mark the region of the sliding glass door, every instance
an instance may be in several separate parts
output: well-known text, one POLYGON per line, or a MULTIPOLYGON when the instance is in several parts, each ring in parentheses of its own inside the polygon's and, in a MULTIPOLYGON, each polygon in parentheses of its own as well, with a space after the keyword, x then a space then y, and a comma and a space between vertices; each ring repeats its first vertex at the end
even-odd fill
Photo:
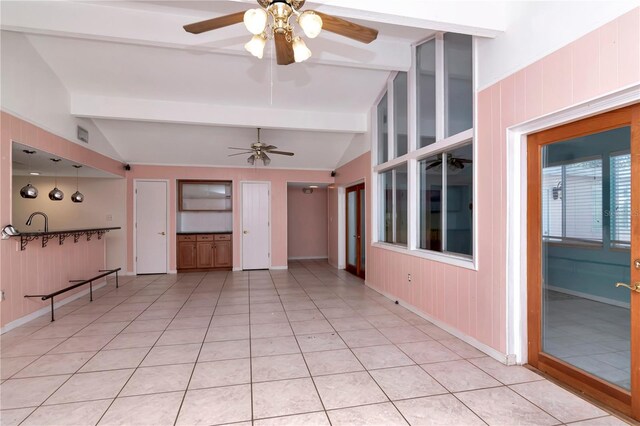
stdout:
POLYGON ((638 389, 640 382, 640 106, 632 106, 531 135, 528 140, 529 216, 529 262, 528 266, 529 308, 529 360, 531 365, 632 416, 640 417, 638 389))

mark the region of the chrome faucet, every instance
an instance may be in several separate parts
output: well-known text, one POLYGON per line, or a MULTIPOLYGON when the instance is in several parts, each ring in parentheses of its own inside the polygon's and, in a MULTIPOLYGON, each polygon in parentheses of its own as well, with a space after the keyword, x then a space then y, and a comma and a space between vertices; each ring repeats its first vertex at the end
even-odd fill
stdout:
POLYGON ((31 226, 33 218, 36 215, 42 215, 44 219, 44 232, 48 232, 48 217, 45 213, 38 211, 36 211, 30 215, 26 223, 27 226, 31 226))

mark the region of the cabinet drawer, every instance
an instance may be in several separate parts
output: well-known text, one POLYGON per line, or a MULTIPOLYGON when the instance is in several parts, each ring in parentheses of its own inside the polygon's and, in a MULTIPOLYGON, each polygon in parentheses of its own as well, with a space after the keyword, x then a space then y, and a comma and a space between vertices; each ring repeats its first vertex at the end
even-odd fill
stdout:
POLYGON ((177 240, 178 242, 187 241, 196 241, 196 236, 194 235, 177 235, 177 240))
POLYGON ((197 235, 197 241, 213 241, 213 235, 197 235))
POLYGON ((215 236, 214 234, 215 241, 230 241, 231 239, 231 235, 229 234, 216 234, 215 236))

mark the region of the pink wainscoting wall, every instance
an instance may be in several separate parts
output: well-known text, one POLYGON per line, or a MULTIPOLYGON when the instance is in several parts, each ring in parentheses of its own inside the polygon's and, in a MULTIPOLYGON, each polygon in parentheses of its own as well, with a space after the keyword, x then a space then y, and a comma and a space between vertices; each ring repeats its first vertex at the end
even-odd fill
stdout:
MULTIPOLYGON (((50 241, 46 248, 42 248, 39 240, 30 243, 24 252, 19 250, 19 243, 16 239, 0 240, 0 288, 5 291, 6 300, 1 303, 0 321, 2 327, 49 304, 32 298, 26 300, 23 295, 49 293, 68 285, 69 280, 83 278, 105 267, 105 241, 94 238, 89 242, 82 240, 77 243, 68 240, 61 246, 54 240, 50 241)), ((12 141, 28 145, 38 150, 43 150, 55 155, 124 177, 124 171, 121 163, 50 133, 36 126, 2 111, 0 117, 0 227, 11 223, 11 196, 12 180, 11 151, 12 141)), ((114 202, 123 202, 126 200, 114 200, 114 202)), ((17 229, 21 228, 20 224, 16 224, 17 229)))
MULTIPOLYGON (((270 167, 257 166, 253 168, 238 168, 132 165, 132 170, 127 173, 127 223, 130 229, 134 229, 133 202, 133 185, 134 179, 165 179, 169 181, 169 222, 170 226, 169 243, 169 270, 176 270, 176 198, 177 194, 176 181, 180 179, 229 180, 233 181, 233 268, 241 268, 241 208, 240 185, 242 181, 266 181, 271 182, 271 247, 272 267, 287 267, 287 184, 297 182, 333 183, 333 179, 330 175, 330 171, 277 169, 270 167)), ((134 271, 133 231, 127 236, 128 256, 128 271, 134 271)))
POLYGON ((327 188, 315 188, 311 194, 305 194, 300 187, 289 187, 287 193, 287 203, 288 207, 287 216, 288 227, 287 231, 288 249, 288 259, 321 258, 327 258, 328 252, 328 242, 327 235, 328 229, 327 188))
MULTIPOLYGON (((365 190, 366 232, 366 247, 370 250, 366 253, 367 259, 370 253, 371 235, 371 215, 369 215, 371 203, 370 183, 371 171, 371 154, 368 152, 340 167, 336 170, 335 185, 330 186, 328 195, 329 215, 329 249, 328 260, 331 265, 335 267, 339 265, 339 258, 338 250, 339 242, 345 238, 345 235, 339 235, 338 226, 339 218, 338 205, 338 188, 347 188, 357 183, 365 182, 365 190)), ((367 260, 365 266, 367 275, 369 271, 369 261, 367 260)))
MULTIPOLYGON (((407 302, 430 316, 451 326, 504 354, 506 350, 506 251, 507 244, 506 213, 506 128, 539 117, 640 82, 640 7, 624 15, 478 93, 477 145, 478 197, 474 204, 479 215, 477 272, 371 246, 368 255, 367 282, 370 286, 407 302), (407 273, 413 274, 413 285, 407 285, 407 273)), ((368 174, 360 170, 361 163, 349 163, 342 172, 350 176, 368 174)))

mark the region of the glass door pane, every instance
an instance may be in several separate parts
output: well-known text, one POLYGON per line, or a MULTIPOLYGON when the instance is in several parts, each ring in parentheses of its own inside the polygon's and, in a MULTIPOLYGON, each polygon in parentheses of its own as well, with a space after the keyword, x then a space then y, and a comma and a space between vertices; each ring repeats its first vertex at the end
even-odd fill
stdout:
POLYGON ((357 191, 349 191, 347 194, 347 265, 357 266, 357 255, 356 251, 357 247, 357 204, 357 191))
POLYGON ((630 127, 622 127, 542 146, 541 165, 542 282, 541 343, 543 352, 589 374, 626 390, 631 390, 631 328, 630 313, 631 293, 627 288, 615 286, 617 282, 630 283, 631 187, 630 153, 631 133, 630 127))

